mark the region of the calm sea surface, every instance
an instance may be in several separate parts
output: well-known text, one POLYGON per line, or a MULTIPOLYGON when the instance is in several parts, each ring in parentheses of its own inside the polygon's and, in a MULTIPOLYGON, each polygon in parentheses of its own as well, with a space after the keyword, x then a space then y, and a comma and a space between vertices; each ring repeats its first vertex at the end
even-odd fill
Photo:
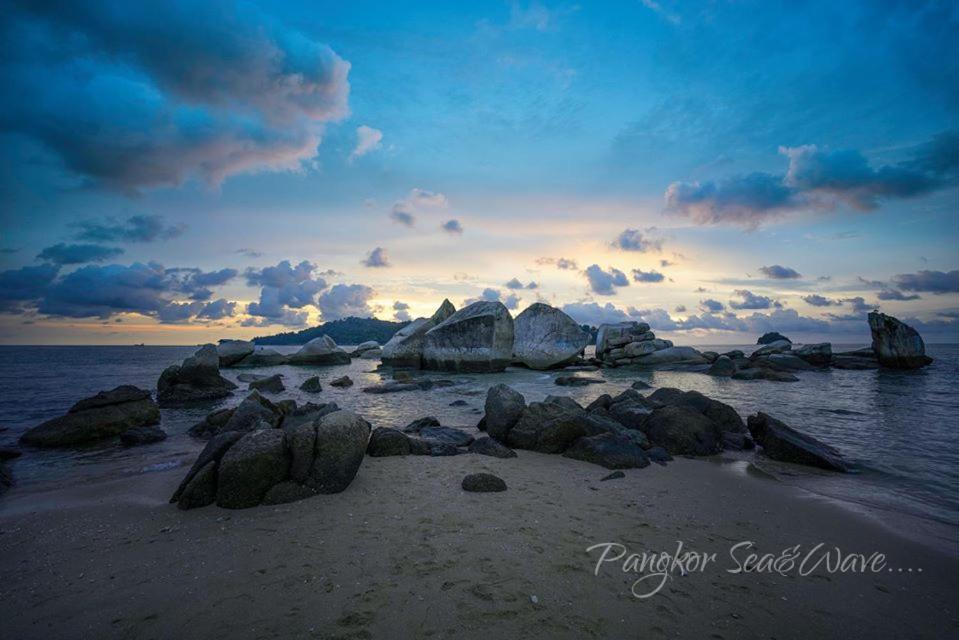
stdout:
MULTIPOLYGON (((274 367, 252 370, 260 374, 282 373, 288 390, 276 397, 319 402, 334 401, 365 416, 374 426, 402 426, 417 418, 432 414, 450 426, 473 425, 480 419, 487 388, 501 382, 513 386, 530 400, 540 400, 549 394, 568 395, 584 404, 604 392, 615 394, 639 378, 659 387, 694 389, 732 405, 744 416, 760 409, 835 446, 863 469, 855 476, 790 471, 788 481, 842 501, 871 507, 873 512, 917 516, 959 541, 959 345, 928 345, 935 364, 919 371, 847 371, 799 372, 800 383, 729 380, 691 372, 647 371, 624 368, 587 374, 606 378, 607 384, 572 389, 554 385, 555 374, 512 369, 500 374, 463 376, 435 373, 422 375, 455 380, 461 384, 435 390, 379 395, 361 393, 361 388, 384 380, 374 369, 379 361, 355 360, 349 365, 329 367, 274 367), (315 395, 302 393, 296 387, 311 375, 320 375, 324 392, 315 395), (344 390, 328 386, 327 381, 346 374, 353 378, 356 386, 344 390), (451 408, 450 402, 463 399, 469 405, 451 408)), ((75 401, 124 383, 154 389, 161 370, 191 354, 197 347, 0 347, 0 430, 0 444, 13 444, 26 429, 65 412, 75 401)), ((238 403, 245 394, 239 391, 231 398, 217 404, 188 409, 163 409, 162 426, 171 436, 163 443, 127 449, 111 442, 65 451, 27 450, 12 466, 18 485, 11 491, 30 491, 107 478, 144 473, 190 464, 203 443, 190 438, 185 431, 212 409, 238 403)), ((232 381, 244 370, 223 370, 232 381)))

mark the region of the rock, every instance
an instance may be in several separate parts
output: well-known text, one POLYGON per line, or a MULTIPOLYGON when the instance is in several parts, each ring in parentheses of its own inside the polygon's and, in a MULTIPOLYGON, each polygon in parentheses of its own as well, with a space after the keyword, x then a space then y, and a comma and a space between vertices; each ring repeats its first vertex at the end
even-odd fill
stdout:
POLYGON ((326 415, 340 410, 340 407, 334 402, 317 404, 308 402, 304 405, 295 409, 294 411, 287 413, 283 416, 281 426, 288 431, 302 424, 313 423, 326 415))
POLYGON ((829 365, 832 359, 832 349, 830 343, 820 343, 816 344, 808 344, 792 351, 793 355, 802 359, 808 363, 815 366, 824 367, 829 365))
POLYGON ((329 383, 331 387, 345 388, 350 387, 354 384, 352 380, 349 376, 344 376, 337 378, 333 380, 329 383))
POLYGON ((365 352, 370 351, 380 350, 381 348, 378 342, 374 341, 366 341, 356 346, 354 350, 350 354, 351 358, 357 358, 362 357, 365 352))
POLYGON ((549 395, 542 401, 546 403, 554 403, 571 411, 579 413, 584 411, 583 407, 570 397, 564 396, 549 395))
POLYGON ((285 504, 294 502, 315 496, 318 493, 313 489, 307 486, 291 481, 283 481, 271 487, 263 497, 261 504, 266 505, 274 505, 285 504))
POLYGON ((719 353, 714 351, 705 351, 701 353, 702 357, 710 364, 714 363, 719 357, 719 353))
POLYGON ((507 485, 502 479, 494 475, 487 473, 478 473, 465 476, 462 481, 462 489, 469 492, 501 492, 507 490, 507 485))
POLYGON ((631 321, 627 322, 600 325, 597 330, 596 343, 596 356, 601 358, 612 348, 625 345, 636 341, 650 329, 649 324, 631 321))
POLYGON ((731 377, 736 371, 736 366, 732 359, 725 355, 720 355, 713 363, 707 373, 712 376, 723 377, 731 377))
POLYGON ((773 354, 783 353, 791 350, 792 346, 791 342, 787 340, 780 340, 776 341, 770 342, 752 352, 752 354, 748 357, 752 360, 763 356, 767 356, 773 354))
POLYGON ((337 346, 334 340, 326 335, 308 341, 298 351, 289 357, 288 362, 292 365, 337 365, 350 363, 350 356, 342 349, 337 346))
POLYGON ((926 366, 932 362, 932 358, 925 355, 925 349, 923 340, 917 331, 908 325, 891 316, 874 311, 868 314, 868 321, 872 336, 872 348, 876 354, 880 365, 884 367, 902 369, 914 369, 926 366))
POLYGON ((613 399, 608 409, 610 417, 624 427, 635 430, 642 430, 645 423, 652 411, 653 405, 635 390, 629 389, 613 399))
POLYGON ((651 447, 645 451, 651 461, 664 466, 668 462, 673 460, 672 456, 662 447, 651 447))
POLYGON ((215 465, 221 460, 223 456, 244 434, 240 432, 226 432, 212 437, 201 452, 173 495, 170 500, 171 503, 177 502, 191 481, 199 472, 202 468, 211 463, 215 465))
POLYGON ((554 381, 555 384, 561 386, 586 386, 592 384, 604 384, 606 381, 602 379, 583 377, 572 375, 566 375, 562 376, 558 376, 554 381))
POLYGON ((276 402, 275 405, 282 415, 283 414, 285 416, 294 412, 297 410, 297 405, 295 399, 284 399, 276 402))
POLYGON ((291 456, 291 461, 289 474, 291 479, 298 484, 303 484, 309 480, 316 451, 317 419, 305 420, 295 425, 291 425, 284 428, 286 435, 286 444, 291 456))
POLYGON ((600 479, 601 482, 606 481, 625 478, 625 474, 621 471, 615 471, 600 479))
POLYGON ((306 484, 321 493, 338 493, 346 489, 356 475, 365 455, 370 435, 370 424, 353 412, 341 410, 322 417, 317 425, 316 454, 306 484))
POLYGON ((317 393, 322 392, 322 387, 320 380, 318 376, 313 376, 304 381, 299 387, 299 389, 305 392, 312 393, 317 393))
POLYGON ((228 420, 216 429, 216 434, 232 431, 248 432, 260 429, 270 429, 278 426, 283 415, 276 405, 260 395, 255 389, 236 408, 230 416, 228 420))
POLYGON ((752 368, 738 370, 731 378, 738 380, 762 380, 782 382, 795 382, 799 380, 797 377, 791 374, 764 367, 754 367, 752 368))
POLYGON ((708 364, 702 356, 697 350, 691 347, 668 347, 633 360, 633 364, 638 364, 644 366, 653 366, 667 364, 708 364))
POLYGON ((459 399, 452 402, 447 406, 454 407, 458 407, 469 406, 467 402, 465 400, 459 399))
POLYGON ((210 343, 202 347, 192 356, 185 359, 181 365, 173 365, 162 372, 157 384, 157 395, 160 406, 166 406, 213 400, 231 395, 232 390, 237 388, 235 384, 219 374, 219 358, 216 347, 210 343))
POLYGON ((266 375, 249 373, 242 373, 237 376, 237 381, 247 383, 263 379, 267 377, 266 375))
POLYGON ((284 392, 285 388, 283 383, 281 374, 277 374, 249 383, 249 389, 265 392, 276 393, 284 392))
POLYGON ((254 352, 255 348, 254 344, 250 341, 236 340, 225 340, 220 341, 216 348, 219 360, 219 367, 230 367, 236 364, 254 352))
POLYGON ((120 441, 125 446, 135 446, 149 444, 159 442, 167 438, 166 432, 156 426, 141 426, 134 427, 120 434, 120 441))
POLYGON ((721 355, 723 355, 734 361, 739 360, 745 358, 745 353, 740 350, 732 350, 725 353, 721 355))
POLYGON ((379 348, 375 349, 370 349, 362 352, 359 356, 360 359, 365 359, 369 360, 380 359, 383 351, 379 348))
POLYGON ((457 447, 466 447, 474 441, 473 436, 461 430, 450 427, 435 426, 421 428, 419 435, 422 440, 441 442, 457 447))
POLYGON ((455 313, 455 308, 446 298, 431 318, 418 318, 398 331, 387 343, 382 349, 382 360, 383 364, 396 367, 411 367, 418 368, 422 367, 423 344, 426 333, 444 321, 455 313))
POLYGON ((497 441, 487 436, 475 440, 469 447, 469 452, 477 454, 500 458, 512 458, 517 457, 516 452, 497 441))
POLYGON ((777 332, 767 332, 760 337, 757 341, 757 344, 762 345, 768 345, 778 341, 783 341, 791 343, 790 339, 777 332))
POLYGON ((608 394, 602 394, 590 403, 585 409, 588 413, 601 408, 607 410, 612 403, 612 397, 608 394))
POLYGON ((363 393, 378 394, 383 394, 413 391, 429 390, 435 385, 432 380, 423 378, 410 382, 389 381, 382 384, 362 388, 363 393))
POLYGON ((493 301, 478 301, 458 311, 425 333, 423 341, 423 368, 463 372, 492 372, 501 371, 511 363, 514 334, 513 320, 503 303, 493 301))
POLYGON ((797 371, 805 371, 815 369, 812 365, 805 360, 798 357, 790 353, 770 354, 766 359, 769 365, 778 370, 797 371))
POLYGON ((20 449, 13 447, 5 447, 0 447, 0 462, 1 462, 18 458, 23 455, 20 449))
POLYGON ((272 486, 287 479, 290 465, 290 459, 286 451, 284 431, 275 429, 264 429, 248 433, 227 450, 220 462, 217 477, 216 504, 223 508, 240 509, 258 506, 272 486))
POLYGON ((160 423, 160 412, 149 392, 130 385, 124 385, 78 402, 64 415, 47 421, 30 429, 20 437, 20 443, 38 447, 67 447, 115 436, 135 427, 146 426, 160 423))
POLYGON ((840 452, 813 437, 795 430, 782 422, 764 413, 760 412, 747 419, 749 430, 756 443, 763 447, 764 454, 775 460, 843 472, 850 472, 855 468, 844 459, 840 452))
POLYGON ((652 389, 654 386, 645 381, 641 380, 635 380, 630 386, 631 389, 639 390, 652 389))
POLYGON ((743 433, 724 431, 722 434, 722 444, 724 449, 739 450, 751 450, 755 447, 755 443, 748 433, 743 433))
POLYGON ((431 443, 417 438, 409 438, 410 450, 410 455, 422 455, 427 456, 431 455, 431 443))
POLYGON ((839 356, 843 356, 865 358, 877 360, 878 363, 877 355, 874 349, 871 347, 865 347, 858 349, 849 351, 839 352, 833 355, 839 356))
POLYGON ((627 344, 624 348, 624 355, 628 358, 634 358, 644 356, 652 353, 658 350, 655 341, 645 341, 643 342, 635 342, 627 344))
POLYGON ((489 388, 485 404, 485 430, 492 437, 502 442, 506 442, 508 434, 519 419, 526 407, 526 400, 521 394, 504 384, 499 384, 489 388))
POLYGON ((188 432, 191 436, 199 438, 209 438, 220 431, 220 428, 227 423, 235 411, 235 408, 226 408, 217 410, 207 415, 204 420, 191 427, 188 432))
POLYGON ((435 457, 461 455, 464 451, 449 443, 433 440, 417 439, 422 443, 429 447, 429 455, 435 457))
POLYGON ((512 349, 513 357, 522 364, 532 369, 541 370, 560 367, 576 360, 585 348, 588 337, 576 322, 564 312, 547 304, 538 302, 531 305, 514 319, 514 339, 512 349))
POLYGON ((380 427, 373 430, 369 442, 367 449, 367 455, 374 457, 401 456, 409 455, 411 451, 410 446, 410 438, 398 430, 384 427, 380 427))
POLYGON ((211 504, 216 500, 217 484, 217 461, 211 460, 204 465, 186 481, 178 496, 177 503, 178 509, 185 510, 203 507, 211 504))
POLYGON ((831 360, 831 364, 835 369, 854 370, 859 370, 878 369, 880 365, 878 360, 874 358, 868 358, 852 356, 834 355, 831 360))
POLYGON ((609 469, 643 468, 650 465, 649 459, 642 447, 633 440, 621 434, 605 433, 588 437, 579 438, 562 454, 566 457, 596 464, 609 469))
POLYGON ((644 424, 644 431, 652 443, 662 447, 671 455, 681 455, 704 456, 718 453, 721 449, 722 432, 719 425, 692 407, 681 405, 673 405, 655 408, 644 424))
POLYGON ((0 461, 0 496, 9 489, 9 488, 15 484, 11 471, 7 467, 7 466, 0 461))
POLYGON ((432 416, 428 416, 413 421, 403 428, 403 433, 413 433, 418 434, 423 428, 430 427, 439 427, 441 425, 438 419, 432 416))
MULTIPOLYGON (((589 427, 584 410, 572 411, 559 403, 533 402, 524 409, 517 422, 508 432, 505 443, 514 448, 532 450, 544 453, 563 453, 573 442, 589 433, 589 427)), ((489 432, 489 421, 486 426, 489 432)))
POLYGON ((253 352, 232 366, 237 367, 262 367, 286 365, 290 357, 270 348, 256 348, 253 352))
POLYGON ((747 428, 741 417, 735 409, 729 405, 708 397, 697 391, 683 391, 673 388, 662 388, 650 395, 648 401, 668 406, 686 406, 696 410, 719 425, 720 430, 739 433, 747 433, 747 428))

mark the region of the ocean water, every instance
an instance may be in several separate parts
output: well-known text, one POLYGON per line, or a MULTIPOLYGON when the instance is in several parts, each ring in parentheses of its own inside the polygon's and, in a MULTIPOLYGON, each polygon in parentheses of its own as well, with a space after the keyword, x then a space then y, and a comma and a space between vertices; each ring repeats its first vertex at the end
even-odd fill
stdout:
MULTIPOLYGON (((243 370, 267 375, 282 372, 288 390, 275 398, 295 398, 298 403, 334 401, 365 416, 374 426, 402 426, 417 418, 432 414, 449 426, 475 425, 481 416, 487 388, 498 383, 510 384, 533 402, 550 394, 567 395, 585 404, 603 393, 618 393, 640 378, 656 386, 695 390, 734 406, 743 416, 762 410, 836 447, 861 467, 858 475, 843 475, 772 465, 766 467, 785 480, 846 503, 868 507, 875 514, 906 515, 918 522, 935 524, 940 537, 959 539, 959 345, 928 345, 934 364, 918 371, 852 371, 832 370, 797 373, 800 382, 735 381, 686 371, 648 371, 623 367, 584 375, 606 378, 606 384, 572 388, 554 385, 557 373, 512 369, 499 374, 465 375, 425 372, 419 375, 456 381, 457 385, 430 390, 378 395, 362 393, 361 388, 387 380, 390 374, 375 371, 379 361, 356 359, 349 365, 326 367, 269 367, 252 370, 226 369, 223 374, 234 381, 243 370), (319 375, 324 391, 307 395, 296 387, 311 375, 319 375), (346 390, 330 387, 327 382, 346 373, 357 383, 346 390), (449 406, 455 400, 466 400, 467 406, 449 406)), ((197 347, 1 347, 0 357, 0 445, 13 444, 26 429, 65 412, 77 400, 124 383, 152 389, 162 369, 192 354, 197 347)), ((191 464, 203 443, 188 436, 186 430, 215 408, 238 404, 247 385, 242 383, 232 398, 188 409, 162 409, 162 427, 171 437, 161 443, 127 449, 112 441, 61 451, 27 449, 12 467, 18 484, 11 491, 37 491, 84 482, 139 474, 191 464)), ((863 345, 834 345, 836 351, 863 345)), ((751 453, 733 455, 753 460, 751 453)), ((723 352, 735 347, 726 346, 714 348, 723 352)))

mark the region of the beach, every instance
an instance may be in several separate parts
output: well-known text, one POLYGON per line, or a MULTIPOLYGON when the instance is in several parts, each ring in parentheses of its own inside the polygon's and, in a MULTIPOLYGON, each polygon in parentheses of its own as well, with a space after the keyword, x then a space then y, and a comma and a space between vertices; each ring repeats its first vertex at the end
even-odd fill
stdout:
POLYGON ((589 637, 834 638, 948 637, 959 631, 959 560, 954 553, 904 538, 874 519, 768 477, 745 461, 678 459, 668 465, 626 471, 623 479, 600 481, 608 472, 599 466, 522 450, 511 460, 482 456, 366 458, 353 484, 342 494, 318 496, 291 504, 233 511, 214 506, 185 512, 166 502, 184 473, 177 469, 50 491, 9 493, 0 509, 0 615, 7 638, 186 638, 589 637), (777 554, 797 544, 805 552, 820 543, 851 554, 885 553, 886 567, 880 571, 830 573, 822 563, 811 575, 732 572, 746 555, 729 549, 748 540, 757 552, 777 554), (593 545, 616 542, 632 552, 674 552, 680 540, 685 548, 717 553, 716 562, 701 571, 671 575, 659 591, 642 599, 631 593, 638 574, 623 571, 622 563, 604 562, 595 576, 600 551, 586 552, 593 545), (471 494, 459 488, 463 475, 484 470, 504 478, 509 488, 503 493, 471 494))

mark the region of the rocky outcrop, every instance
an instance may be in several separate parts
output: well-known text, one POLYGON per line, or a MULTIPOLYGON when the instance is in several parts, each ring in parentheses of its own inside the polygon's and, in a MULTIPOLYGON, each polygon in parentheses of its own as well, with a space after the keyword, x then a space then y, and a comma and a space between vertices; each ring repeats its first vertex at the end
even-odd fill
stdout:
POLYGON ((764 413, 760 412, 747 419, 749 430, 756 443, 762 446, 764 454, 775 460, 816 467, 835 471, 848 472, 855 468, 843 457, 839 451, 813 437, 793 429, 782 422, 764 413))
POLYGON ((214 435, 230 431, 249 432, 260 429, 268 429, 278 427, 284 415, 279 407, 262 396, 254 389, 232 412, 226 420, 215 428, 214 435))
POLYGON ((581 437, 592 434, 585 413, 581 408, 577 411, 557 402, 533 402, 526 407, 506 436, 506 444, 514 448, 531 450, 543 453, 562 453, 574 442, 581 437))
POLYGON ((492 474, 486 473, 477 473, 465 476, 462 481, 461 485, 463 489, 468 492, 501 492, 507 490, 507 485, 502 479, 492 474))
POLYGON ((832 348, 830 343, 805 344, 798 349, 793 349, 792 354, 802 359, 813 366, 824 367, 830 365, 832 358, 832 348))
POLYGON ((281 374, 274 374, 274 375, 254 381, 249 383, 249 389, 263 392, 276 393, 280 393, 284 391, 285 387, 283 383, 281 374))
POLYGON ((577 359, 583 351, 587 342, 587 335, 574 320, 562 311, 544 303, 534 303, 516 317, 514 323, 513 357, 518 362, 532 369, 541 370, 560 367, 577 359))
POLYGON ((383 364, 396 367, 409 367, 418 368, 422 367, 423 344, 426 333, 444 321, 455 313, 455 308, 446 298, 431 318, 418 318, 401 329, 383 346, 381 356, 383 364))
POLYGON ((791 343, 791 340, 785 336, 777 332, 773 331, 774 332, 768 332, 764 334, 756 340, 758 345, 768 345, 775 342, 779 341, 783 341, 791 343))
POLYGON ((685 405, 669 405, 654 409, 644 424, 644 430, 649 439, 655 444, 662 447, 671 455, 682 455, 705 456, 717 453, 721 450, 722 430, 718 424, 695 409, 685 405))
MULTIPOLYGON (((647 323, 632 322, 600 325, 597 335, 596 357, 608 366, 620 366, 632 364, 656 364, 678 362, 686 358, 676 358, 677 352, 656 357, 658 352, 668 351, 675 346, 668 340, 657 339, 647 323)), ((705 362, 700 355, 696 352, 697 362, 705 362)), ((687 346, 679 349, 689 349, 687 346)))
POLYGON ((221 376, 219 372, 219 357, 216 347, 210 343, 202 347, 192 356, 185 359, 181 365, 173 365, 164 370, 157 383, 157 395, 160 406, 168 406, 213 400, 229 396, 236 387, 234 383, 221 376))
POLYGON ((21 436, 20 441, 25 444, 38 447, 67 447, 119 435, 132 428, 157 424, 160 420, 160 412, 149 391, 125 384, 80 401, 73 405, 65 415, 47 421, 30 429, 21 436))
POLYGON ((913 369, 920 368, 932 363, 933 359, 925 355, 925 348, 923 340, 917 331, 908 325, 891 316, 874 311, 868 314, 868 321, 872 336, 872 347, 881 366, 890 368, 905 369, 913 369))
POLYGON ((220 367, 230 367, 235 365, 254 352, 255 347, 253 342, 240 340, 229 340, 225 339, 220 341, 216 348, 218 354, 220 367))
POLYGON ((604 433, 593 436, 583 437, 575 441, 563 454, 566 457, 599 465, 609 469, 643 468, 650 465, 650 461, 644 449, 631 438, 624 434, 604 433))
POLYGON ((288 477, 290 461, 286 448, 284 431, 276 429, 260 429, 249 433, 240 438, 224 455, 220 462, 216 480, 216 504, 222 508, 239 509, 258 506, 271 487, 283 481, 288 477))
POLYGON ((680 347, 670 346, 665 348, 657 350, 652 353, 633 359, 632 364, 644 366, 657 366, 671 364, 696 365, 709 364, 699 351, 691 347, 682 346, 680 347))
POLYGON ((292 365, 337 365, 350 363, 350 356, 346 351, 337 346, 334 340, 326 335, 308 341, 298 351, 289 357, 288 362, 292 365))
POLYGON ((749 356, 751 360, 761 357, 788 352, 792 349, 792 343, 787 339, 782 340, 777 340, 765 343, 764 346, 758 348, 749 356))
POLYGON ((685 406, 694 409, 716 423, 721 431, 747 433, 747 428, 741 417, 735 409, 729 405, 709 397, 697 391, 684 391, 674 388, 661 388, 648 397, 648 401, 662 406, 685 406))
POLYGON ((423 368, 462 372, 493 372, 502 370, 511 363, 514 335, 513 320, 505 306, 501 302, 479 301, 461 309, 427 332, 423 339, 422 364, 423 368))
POLYGON ((264 347, 262 348, 256 348, 253 352, 231 366, 238 367, 258 367, 279 366, 287 363, 289 357, 273 349, 264 347))

